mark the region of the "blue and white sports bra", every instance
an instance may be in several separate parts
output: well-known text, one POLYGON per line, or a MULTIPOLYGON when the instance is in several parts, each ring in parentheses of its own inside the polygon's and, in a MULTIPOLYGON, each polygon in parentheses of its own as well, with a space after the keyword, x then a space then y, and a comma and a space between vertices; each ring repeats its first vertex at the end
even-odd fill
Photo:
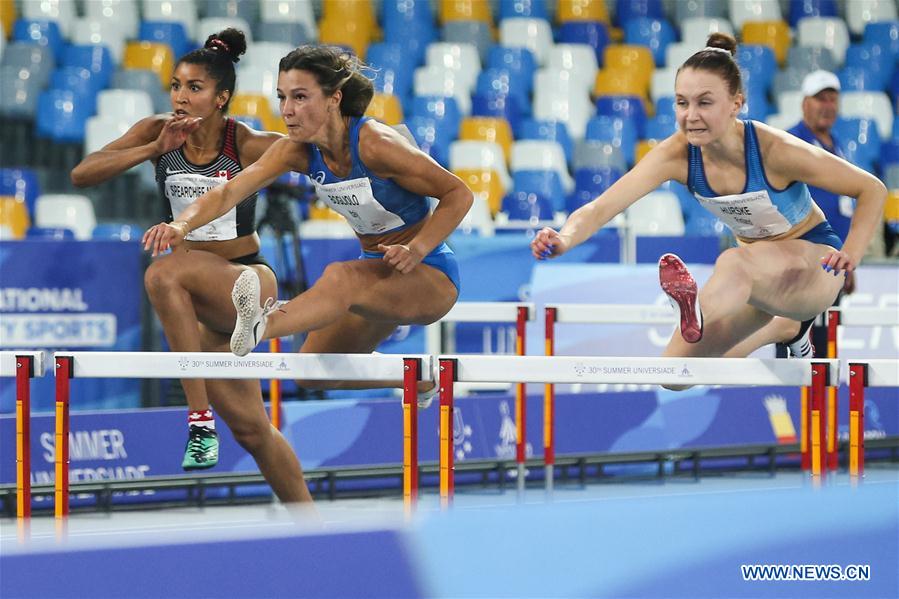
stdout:
POLYGON ((358 153, 359 129, 370 117, 351 118, 349 147, 352 161, 350 173, 346 178, 339 178, 332 173, 323 160, 320 150, 314 145, 309 146, 309 175, 313 182, 318 199, 345 217, 358 235, 378 235, 399 230, 423 220, 429 212, 429 203, 426 197, 411 192, 401 187, 391 180, 378 177, 369 171, 362 162, 358 153))
POLYGON ((775 189, 766 178, 753 121, 745 120, 744 144, 746 183, 742 193, 722 196, 716 193, 707 182, 703 166, 701 148, 688 144, 689 165, 688 188, 700 203, 729 227, 737 237, 748 239, 762 239, 786 233, 806 218, 811 210, 812 200, 807 185, 796 180, 783 189, 775 189))

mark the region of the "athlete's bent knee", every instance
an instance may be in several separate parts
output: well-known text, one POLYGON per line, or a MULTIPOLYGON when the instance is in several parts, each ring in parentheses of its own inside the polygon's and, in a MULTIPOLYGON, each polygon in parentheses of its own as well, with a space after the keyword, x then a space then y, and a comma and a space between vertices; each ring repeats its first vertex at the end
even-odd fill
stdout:
POLYGON ((272 438, 272 428, 270 423, 266 421, 261 421, 258 423, 245 423, 234 425, 233 423, 229 424, 233 437, 242 448, 252 455, 254 455, 272 438))
POLYGON ((147 269, 145 273, 144 280, 145 287, 151 299, 164 297, 172 290, 180 286, 178 279, 178 273, 164 261, 158 261, 151 264, 147 269))

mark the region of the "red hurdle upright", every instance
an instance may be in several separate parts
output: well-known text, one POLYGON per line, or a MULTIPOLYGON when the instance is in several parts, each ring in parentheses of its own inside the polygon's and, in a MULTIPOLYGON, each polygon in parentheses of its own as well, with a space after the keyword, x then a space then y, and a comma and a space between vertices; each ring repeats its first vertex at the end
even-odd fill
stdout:
POLYGON ((849 415, 849 474, 854 477, 862 476, 864 472, 864 412, 865 392, 868 376, 868 365, 864 363, 849 363, 849 390, 850 394, 849 415))
POLYGON ((417 398, 421 369, 421 358, 404 358, 403 399, 403 485, 404 508, 408 516, 418 500, 418 404, 417 398))
POLYGON ((31 439, 30 430, 30 379, 35 376, 35 365, 34 356, 24 355, 15 355, 16 379, 16 480, 17 518, 22 519, 31 518, 31 439))
POLYGON ((72 357, 66 356, 55 356, 56 380, 55 429, 55 482, 54 505, 56 518, 66 518, 69 513, 69 426, 70 380, 74 375, 73 369, 74 361, 72 357))
MULTIPOLYGON (((280 431, 282 426, 281 417, 281 384, 279 379, 271 379, 269 385, 270 420, 273 427, 280 431)), ((272 338, 269 342, 269 349, 270 353, 281 353, 281 342, 280 338, 272 338)))

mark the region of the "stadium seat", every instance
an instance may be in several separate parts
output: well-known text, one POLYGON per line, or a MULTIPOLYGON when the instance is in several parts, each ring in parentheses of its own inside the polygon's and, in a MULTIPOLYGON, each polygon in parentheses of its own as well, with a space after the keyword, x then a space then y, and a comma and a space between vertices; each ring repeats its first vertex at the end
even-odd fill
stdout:
POLYGON ((194 42, 189 38, 184 24, 180 22, 158 21, 142 21, 140 25, 138 40, 168 45, 167 46, 171 49, 173 58, 176 60, 190 51, 195 47, 194 42))
POLYGON ((417 96, 412 98, 412 106, 411 115, 416 116, 425 116, 434 118, 441 130, 446 133, 446 138, 451 141, 457 138, 462 116, 455 99, 447 96, 417 96))
POLYGON ((783 21, 749 21, 743 24, 742 33, 742 44, 751 44, 768 46, 772 49, 778 64, 784 66, 791 41, 790 27, 783 21))
POLYGON ((369 32, 369 39, 379 39, 382 35, 376 19, 374 10, 371 0, 322 0, 322 21, 329 21, 337 19, 352 23, 369 32))
MULTIPOLYGON (((249 64, 237 67, 237 79, 239 88, 242 92, 258 94, 271 98, 273 103, 277 95, 277 84, 278 72, 276 63, 268 67, 255 64, 249 64)), ((273 111, 277 106, 273 106, 273 111)))
POLYGON ((445 168, 449 168, 449 144, 453 141, 452 137, 442 130, 436 119, 428 116, 413 116, 406 118, 405 122, 422 151, 428 154, 445 168))
MULTIPOLYGON (((676 120, 675 109, 675 99, 673 95, 668 95, 666 96, 661 96, 656 99, 654 103, 655 111, 655 116, 659 117, 666 116, 676 120)), ((671 89, 673 93, 673 86, 671 89)))
POLYGON ((517 132, 516 139, 520 141, 527 140, 538 140, 553 141, 562 146, 567 163, 571 165, 573 157, 573 144, 568 132, 567 128, 564 122, 556 120, 523 119, 517 132))
POLYGON ((0 2, 0 33, 3 37, 8 38, 12 35, 13 26, 18 17, 18 12, 15 2, 0 2))
POLYGON ((594 84, 598 68, 595 53, 593 48, 584 44, 560 44, 554 45, 550 52, 547 63, 547 68, 568 72, 573 83, 580 86, 585 93, 589 93, 594 84))
POLYGON ((248 48, 252 48, 252 43, 254 39, 252 29, 250 23, 238 17, 206 17, 199 20, 197 24, 196 42, 198 46, 202 46, 210 35, 218 33, 227 28, 233 28, 243 32, 247 42, 248 48))
POLYGON ((682 0, 674 3, 674 22, 682 27, 683 23, 689 19, 696 18, 702 18, 727 19, 727 0, 682 0))
POLYGON ((51 89, 41 94, 38 99, 36 119, 36 130, 39 137, 47 138, 59 142, 82 143, 84 139, 86 120, 93 115, 95 107, 95 97, 85 98, 72 91, 57 89, 51 89))
POLYGON ((481 71, 481 63, 477 48, 471 44, 457 44, 445 42, 436 42, 429 45, 426 50, 426 66, 436 66, 455 71, 455 79, 459 82, 470 92, 474 88, 478 73, 481 71))
POLYGON ((100 89, 107 87, 111 81, 115 68, 111 52, 107 47, 100 45, 69 45, 59 63, 60 67, 81 67, 89 70, 100 89))
POLYGON ((34 214, 36 201, 40 194, 41 190, 37 174, 34 170, 26 168, 0 168, 0 195, 5 196, 12 196, 18 201, 24 202, 30 215, 34 214))
POLYGON ((8 239, 20 239, 24 238, 27 230, 31 225, 31 221, 27 206, 24 201, 19 200, 13 196, 0 194, 0 226, 8 230, 9 235, 8 239))
POLYGON ((648 117, 644 101, 640 98, 633 96, 605 96, 597 98, 596 103, 596 113, 599 115, 618 116, 626 120, 631 120, 637 125, 638 139, 643 137, 645 122, 648 117))
POLYGON ((507 0, 504 2, 500 2, 498 20, 500 21, 507 18, 523 17, 524 18, 535 18, 549 20, 546 2, 542 0, 507 0))
POLYGON ((283 122, 276 114, 266 96, 257 94, 243 93, 239 92, 232 96, 229 106, 229 114, 253 117, 259 119, 262 123, 265 130, 286 133, 286 128, 283 122))
POLYGON ((319 22, 318 33, 320 43, 325 44, 345 47, 364 60, 368 46, 373 39, 373 32, 369 24, 349 21, 336 17, 329 19, 324 19, 319 22))
POLYGON ((252 25, 259 21, 259 9, 258 2, 247 2, 240 0, 202 0, 199 7, 202 15, 207 18, 211 17, 228 18, 240 18, 252 25))
POLYGON ((600 22, 609 24, 611 22, 605 0, 559 0, 557 8, 556 17, 559 23, 562 24, 573 21, 587 21, 600 22))
POLYGON ((606 24, 598 21, 567 21, 558 27, 558 44, 586 44, 593 49, 598 67, 602 65, 605 48, 610 42, 609 32, 606 24))
POLYGON ((44 194, 37 199, 34 223, 36 227, 61 227, 68 228, 74 231, 76 240, 89 240, 93 230, 97 223, 92 202, 87 196, 73 194, 44 194))
POLYGON ((94 116, 87 119, 85 127, 84 150, 85 155, 98 151, 127 132, 130 126, 128 122, 116 117, 106 116, 94 116))
POLYGON ((554 212, 560 212, 565 210, 566 198, 568 194, 557 171, 549 170, 519 170, 512 173, 514 192, 532 193, 543 196, 550 200, 554 212))
POLYGON ((894 109, 887 94, 880 92, 846 92, 840 94, 840 114, 845 117, 858 117, 873 118, 877 123, 881 139, 886 139, 891 137, 894 117, 894 109))
POLYGON ((832 52, 823 46, 793 46, 788 50, 787 67, 795 68, 804 73, 806 73, 816 70, 823 70, 834 72, 838 71, 838 64, 834 57, 832 52))
POLYGON ((108 48, 115 65, 120 64, 123 56, 125 41, 125 36, 120 26, 110 19, 81 18, 75 21, 71 40, 73 44, 84 45, 100 45, 108 48))
POLYGON ((510 167, 513 172, 522 171, 538 171, 545 170, 557 173, 565 194, 570 193, 574 187, 574 182, 568 171, 567 162, 563 148, 556 142, 541 140, 521 140, 515 142, 512 147, 510 167))
POLYGON ((518 102, 510 95, 492 92, 484 94, 476 93, 471 98, 472 105, 471 116, 482 117, 492 117, 505 119, 510 125, 513 131, 518 129, 520 120, 526 115, 521 114, 518 102))
POLYGON ((653 55, 649 48, 639 45, 628 45, 622 44, 608 46, 605 51, 603 63, 605 69, 613 69, 620 68, 632 73, 641 84, 644 90, 643 95, 648 95, 649 85, 655 66, 653 55))
POLYGON ((867 44, 875 44, 881 46, 887 52, 893 56, 894 63, 899 62, 899 20, 890 20, 888 21, 868 22, 865 27, 863 37, 863 42, 867 44))
POLYGON ((495 171, 487 169, 471 169, 467 168, 453 171, 475 195, 477 201, 486 203, 492 216, 499 212, 505 191, 501 176, 495 171))
POLYGON ((449 167, 454 172, 468 169, 494 171, 500 176, 499 181, 504 190, 509 189, 513 183, 506 165, 505 156, 501 147, 497 143, 481 141, 465 140, 451 142, 450 146, 449 167))
POLYGON ((852 153, 860 157, 862 161, 871 166, 880 160, 882 154, 883 140, 876 121, 872 118, 840 116, 833 126, 833 131, 843 146, 850 144, 852 153))
POLYGON ((108 222, 97 224, 92 231, 91 238, 97 240, 139 241, 141 240, 144 232, 142 228, 133 223, 121 223, 108 222))
POLYGON ((260 21, 265 22, 279 22, 298 23, 302 24, 313 41, 318 39, 318 28, 313 9, 313 3, 305 0, 259 0, 260 12, 260 21))
POLYGON ((862 67, 845 66, 837 73, 841 84, 841 91, 845 92, 850 91, 884 91, 885 84, 882 80, 882 75, 873 70, 862 67))
POLYGON ((497 143, 503 150, 504 156, 507 162, 509 161, 513 139, 512 131, 508 122, 504 119, 492 117, 467 117, 461 121, 459 140, 466 140, 485 141, 497 143))
POLYGON ((26 67, 2 66, 0 70, 0 79, 3 83, 0 87, 0 115, 10 118, 30 120, 34 118, 37 107, 37 99, 43 87, 32 77, 26 67))
POLYGON ((440 23, 462 20, 464 21, 477 20, 490 24, 493 22, 490 3, 479 0, 439 0, 439 8, 438 12, 440 23))
POLYGON ((604 192, 616 181, 622 176, 621 170, 611 167, 602 167, 598 168, 583 168, 576 171, 574 175, 575 187, 574 192, 569 195, 566 201, 566 210, 570 213, 593 200, 604 192))
POLYGON ((680 38, 686 42, 704 44, 710 34, 717 32, 726 33, 730 35, 734 35, 734 31, 730 22, 726 18, 703 16, 698 16, 683 20, 680 24, 680 38))
POLYGON ((677 125, 676 120, 669 115, 657 115, 646 122, 644 133, 644 139, 662 140, 674 134, 677 130, 677 125))
POLYGON ((587 124, 585 136, 585 140, 607 142, 620 149, 629 165, 633 165, 635 161, 635 154, 638 137, 635 124, 631 121, 626 121, 622 118, 604 115, 597 115, 590 119, 587 124))
POLYGON ((775 98, 786 92, 800 90, 802 82, 808 71, 804 71, 788 65, 786 68, 778 71, 775 75, 771 89, 772 94, 775 98))
POLYGON ((31 226, 26 232, 26 239, 35 240, 58 241, 72 241, 76 240, 76 234, 71 228, 61 227, 45 227, 31 226))
MULTIPOLYGON (((587 122, 594 111, 587 94, 572 94, 568 89, 551 87, 546 89, 537 89, 534 94, 533 117, 540 120, 556 120, 564 122, 572 139, 583 139, 587 122)), ((559 79, 560 85, 563 80, 559 79)))
POLYGON ((627 164, 621 150, 608 143, 586 140, 582 140, 575 143, 573 163, 575 171, 582 169, 598 169, 611 167, 623 172, 627 169, 627 164))
POLYGON ((539 193, 520 191, 514 191, 505 196, 502 200, 500 211, 510 221, 525 221, 534 227, 541 221, 551 221, 554 216, 552 201, 539 193))
POLYGON ((52 21, 57 23, 61 33, 64 38, 70 38, 72 31, 72 24, 77 16, 75 3, 68 0, 21 0, 20 4, 22 11, 21 16, 23 19, 52 21))
POLYGON ((548 22, 540 19, 524 18, 512 18, 503 20, 500 24, 500 45, 507 47, 524 47, 532 52, 537 65, 542 66, 546 63, 553 40, 551 28, 548 22))
POLYGON ((56 67, 56 58, 48 47, 41 46, 28 42, 13 42, 6 47, 0 62, 0 66, 14 67, 18 69, 23 69, 27 72, 21 78, 26 79, 31 79, 33 84, 41 89, 48 84, 52 73, 56 67))
POLYGON ((738 47, 736 57, 737 62, 744 73, 744 78, 750 81, 744 81, 748 88, 752 88, 759 93, 767 94, 773 80, 774 75, 777 71, 777 60, 773 50, 767 45, 757 45, 743 44, 738 47))
POLYGON ((52 74, 50 82, 50 87, 54 89, 67 90, 93 102, 95 102, 97 94, 102 88, 100 79, 93 74, 90 70, 80 67, 60 67, 52 74))
POLYGON ((169 90, 162 87, 157 74, 152 71, 144 69, 124 69, 116 72, 113 76, 111 88, 145 91, 152 98, 154 112, 161 113, 172 110, 169 90))
POLYGON ((403 122, 403 112, 401 102, 396 96, 388 94, 375 93, 365 113, 366 116, 370 116, 384 123, 391 125, 396 125, 403 122))
POLYGON ((662 18, 651 18, 641 17, 628 19, 624 24, 624 43, 631 45, 640 45, 648 47, 652 54, 656 66, 663 66, 665 62, 666 50, 668 45, 677 41, 677 35, 671 25, 662 18))
POLYGON ((162 86, 167 88, 170 83, 174 65, 174 58, 171 48, 165 44, 142 41, 143 42, 130 42, 126 44, 123 62, 124 69, 145 69, 155 72, 162 86))
POLYGON ((650 81, 650 97, 654 103, 660 98, 669 96, 674 92, 677 72, 677 68, 673 67, 669 67, 655 70, 650 81))
POLYGON ((86 18, 98 20, 113 24, 118 28, 123 40, 135 38, 138 33, 140 21, 140 13, 137 0, 93 0, 83 3, 86 18))
POLYGON ((462 115, 470 115, 472 106, 471 89, 463 78, 457 78, 457 70, 438 66, 424 66, 416 69, 414 73, 413 88, 415 96, 442 96, 454 98, 462 115))
POLYGON ((871 22, 894 21, 898 18, 897 13, 897 6, 895 0, 853 0, 846 3, 846 22, 850 32, 854 35, 861 35, 866 25, 871 22))
POLYGON ((635 149, 635 164, 639 162, 658 144, 660 140, 652 138, 648 139, 639 140, 635 149))
POLYGON ((685 230, 684 220, 680 202, 676 195, 669 191, 655 191, 648 194, 627 208, 626 217, 631 234, 638 236, 679 236, 684 234, 685 230))
POLYGON ((484 96, 490 95, 492 93, 511 96, 517 105, 519 114, 530 114, 530 91, 533 84, 533 78, 527 79, 520 76, 516 76, 513 72, 506 69, 489 68, 479 73, 475 88, 475 93, 484 96))
POLYGON ((524 81, 528 90, 532 89, 532 82, 533 76, 538 67, 536 60, 532 52, 526 48, 522 47, 507 47, 496 45, 489 49, 487 67, 489 68, 504 69, 516 75, 516 78, 524 81))
POLYGON ((127 122, 129 126, 144 118, 154 114, 152 97, 146 92, 132 89, 108 89, 100 92, 97 97, 97 115, 127 122))
POLYGON ((288 22, 271 22, 259 21, 253 27, 254 51, 258 42, 270 42, 286 44, 292 48, 302 45, 313 43, 315 40, 312 34, 304 23, 288 22))
POLYGON ((800 20, 798 24, 797 44, 801 46, 824 47, 831 51, 836 65, 843 65, 846 51, 850 42, 849 34, 845 21, 837 17, 808 17, 800 20))
POLYGON ((640 18, 661 20, 665 19, 665 10, 663 6, 663 0, 616 0, 615 9, 614 21, 618 26, 626 29, 628 22, 640 18))
POLYGON ((730 0, 730 11, 729 9, 730 20, 736 30, 741 31, 745 22, 750 21, 773 21, 782 20, 782 16, 778 0, 730 0))
POLYGON ((791 27, 796 27, 800 19, 808 17, 835 17, 839 16, 837 0, 792 0, 789 4, 788 22, 791 27))
POLYGON ((26 42, 48 48, 52 53, 56 60, 60 59, 65 43, 58 24, 54 21, 41 21, 22 19, 18 19, 14 25, 13 36, 12 40, 18 42, 26 42))
POLYGON ((865 70, 869 75, 874 86, 873 90, 884 91, 894 70, 896 58, 891 52, 889 48, 876 43, 864 42, 850 45, 846 52, 845 67, 851 68, 853 67, 865 70))
POLYGON ((694 39, 682 42, 675 42, 668 45, 666 49, 665 64, 667 68, 678 69, 691 57, 697 52, 702 50, 705 41, 699 42, 698 37, 694 39))
POLYGON ((194 0, 142 0, 142 10, 144 22, 149 21, 157 22, 161 21, 178 23, 182 24, 188 39, 196 39, 197 11, 194 0))
POLYGON ((454 44, 465 44, 474 46, 477 50, 481 64, 486 64, 490 48, 493 44, 493 34, 488 24, 481 21, 460 21, 449 21, 442 26, 441 38, 444 42, 454 44))

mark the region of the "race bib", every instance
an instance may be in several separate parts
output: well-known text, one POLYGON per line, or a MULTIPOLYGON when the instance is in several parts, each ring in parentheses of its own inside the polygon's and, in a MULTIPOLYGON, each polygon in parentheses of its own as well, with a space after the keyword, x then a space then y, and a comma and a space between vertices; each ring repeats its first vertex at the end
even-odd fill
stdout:
POLYGON ((695 196, 701 205, 717 217, 729 227, 737 237, 749 239, 761 239, 785 233, 791 229, 790 223, 778 210, 772 202, 766 190, 709 198, 696 194, 695 196))
MULTIPOLYGON (((197 174, 186 173, 168 175, 165 182, 165 194, 170 203, 174 218, 202 195, 227 181, 227 177, 209 177, 197 174)), ((190 232, 184 239, 191 241, 220 241, 233 239, 237 238, 237 211, 235 206, 220 217, 190 232)))
POLYGON ((356 233, 364 235, 381 234, 406 224, 399 216, 389 211, 374 197, 369 178, 359 178, 346 181, 325 184, 321 184, 313 180, 317 197, 335 211, 344 216, 356 233))

